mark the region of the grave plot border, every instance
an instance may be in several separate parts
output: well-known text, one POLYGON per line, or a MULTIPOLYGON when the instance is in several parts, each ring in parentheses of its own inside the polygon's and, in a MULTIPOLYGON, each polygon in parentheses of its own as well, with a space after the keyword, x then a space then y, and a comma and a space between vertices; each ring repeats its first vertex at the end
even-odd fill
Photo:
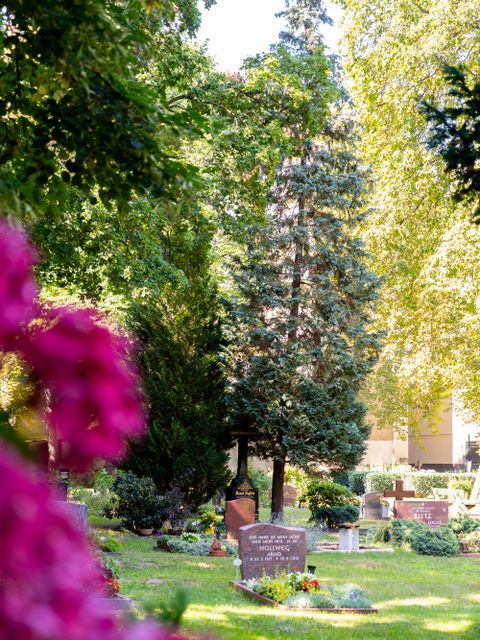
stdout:
POLYGON ((300 609, 286 606, 256 592, 250 589, 240 581, 230 581, 230 585, 236 590, 242 593, 252 600, 255 600, 262 604, 288 611, 322 613, 349 614, 359 614, 364 615, 369 614, 378 613, 378 609, 374 608, 310 608, 300 609))

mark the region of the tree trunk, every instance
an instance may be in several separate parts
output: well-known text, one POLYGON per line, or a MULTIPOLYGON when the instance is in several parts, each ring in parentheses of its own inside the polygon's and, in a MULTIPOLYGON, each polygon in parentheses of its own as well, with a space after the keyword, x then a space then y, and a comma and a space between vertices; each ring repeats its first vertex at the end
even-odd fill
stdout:
POLYGON ((283 521, 284 516, 283 509, 284 509, 283 502, 283 495, 285 471, 285 458, 274 458, 273 469, 272 489, 271 512, 271 518, 272 522, 279 521, 283 521))

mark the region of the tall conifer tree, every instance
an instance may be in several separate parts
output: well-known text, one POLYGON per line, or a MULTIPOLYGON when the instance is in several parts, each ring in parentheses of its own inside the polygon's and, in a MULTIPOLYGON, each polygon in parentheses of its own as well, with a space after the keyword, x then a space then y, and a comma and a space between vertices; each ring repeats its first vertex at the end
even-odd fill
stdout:
POLYGON ((354 237, 352 228, 362 196, 363 177, 352 149, 351 121, 341 117, 324 120, 335 94, 327 74, 328 65, 320 35, 320 27, 326 19, 323 4, 320 0, 298 0, 288 3, 284 13, 288 27, 274 53, 298 75, 298 84, 308 92, 297 123, 291 131, 297 156, 285 159, 279 170, 268 213, 268 225, 254 229, 237 279, 243 302, 236 308, 240 331, 232 355, 232 383, 230 401, 233 422, 257 431, 252 451, 261 457, 273 459, 272 517, 282 517, 285 462, 305 467, 313 461, 339 468, 354 465, 362 456, 369 429, 364 422, 364 406, 355 399, 359 386, 376 361, 379 347, 378 335, 368 330, 371 311, 378 294, 378 279, 365 266, 362 242, 354 237), (319 79, 314 69, 324 70, 319 79))

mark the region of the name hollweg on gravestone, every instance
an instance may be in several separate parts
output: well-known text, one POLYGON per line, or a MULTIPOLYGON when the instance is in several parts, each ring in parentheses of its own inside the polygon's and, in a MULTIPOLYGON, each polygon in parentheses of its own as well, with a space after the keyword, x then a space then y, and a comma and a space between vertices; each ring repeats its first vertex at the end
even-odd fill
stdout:
POLYGON ((242 561, 241 570, 243 580, 259 577, 264 573, 272 577, 278 571, 284 570, 290 572, 303 572, 305 568, 306 552, 306 531, 301 528, 278 525, 258 523, 241 527, 239 531, 239 556, 242 561))

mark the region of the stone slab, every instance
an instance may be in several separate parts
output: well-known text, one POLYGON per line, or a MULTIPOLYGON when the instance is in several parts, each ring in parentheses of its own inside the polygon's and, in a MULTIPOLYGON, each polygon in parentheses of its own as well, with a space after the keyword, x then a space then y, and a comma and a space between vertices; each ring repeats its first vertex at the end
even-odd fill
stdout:
POLYGON ((362 518, 369 520, 377 520, 382 518, 382 507, 381 500, 383 499, 383 495, 381 493, 371 492, 372 493, 367 493, 362 496, 362 518))
POLYGON ((239 556, 242 561, 241 570, 243 580, 260 577, 264 572, 272 577, 278 571, 297 572, 303 572, 305 568, 306 552, 306 531, 301 528, 259 523, 241 527, 239 531, 239 556))
POLYGON ((78 529, 84 533, 88 533, 88 507, 84 504, 59 501, 54 501, 58 508, 64 512, 78 529))
POLYGON ((246 525, 253 524, 255 520, 255 510, 256 506, 254 500, 249 498, 239 498, 239 499, 227 501, 226 504, 225 523, 227 532, 227 539, 237 541, 239 538, 239 529, 246 525))
POLYGON ((448 502, 437 500, 397 500, 394 504, 394 512, 395 518, 420 521, 426 524, 433 529, 438 528, 447 523, 449 519, 448 510, 448 502))

